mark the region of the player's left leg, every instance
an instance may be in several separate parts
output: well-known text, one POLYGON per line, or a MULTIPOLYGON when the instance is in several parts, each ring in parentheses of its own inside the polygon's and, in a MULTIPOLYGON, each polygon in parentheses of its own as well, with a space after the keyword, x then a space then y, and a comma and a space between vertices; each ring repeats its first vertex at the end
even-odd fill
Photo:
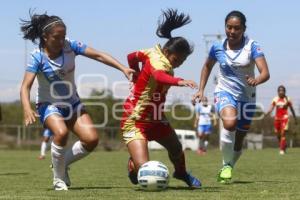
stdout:
POLYGON ((65 181, 68 186, 72 185, 71 184, 68 173, 68 166, 74 162, 79 160, 85 157, 86 156, 97 147, 98 141, 99 140, 97 132, 93 125, 93 123, 90 117, 85 111, 81 111, 77 117, 76 113, 72 118, 71 120, 67 121, 67 125, 69 128, 74 133, 78 136, 79 140, 76 142, 68 149, 67 150, 65 154, 66 179, 65 181))
POLYGON ((286 140, 286 136, 288 131, 288 121, 286 118, 284 121, 283 119, 281 123, 280 138, 280 155, 284 155, 286 152, 287 144, 286 140))
POLYGON ((203 140, 204 140, 204 150, 206 153, 209 142, 209 135, 211 134, 212 130, 212 126, 210 125, 206 125, 205 128, 203 140))
POLYGON ((206 133, 204 139, 204 147, 206 153, 207 151, 207 150, 209 143, 209 137, 210 133, 206 133))
POLYGON ((197 152, 199 155, 203 155, 205 153, 204 150, 205 146, 204 148, 204 139, 205 135, 203 131, 201 131, 199 135, 199 147, 197 152))
POLYGON ((182 150, 182 146, 174 130, 170 127, 167 129, 161 129, 161 131, 170 131, 169 135, 161 139, 157 139, 156 141, 166 148, 168 152, 169 158, 173 164, 175 169, 175 171, 173 175, 174 178, 179 179, 185 182, 189 187, 193 187, 197 188, 201 187, 201 183, 197 178, 193 176, 189 173, 187 173, 184 153, 182 150))

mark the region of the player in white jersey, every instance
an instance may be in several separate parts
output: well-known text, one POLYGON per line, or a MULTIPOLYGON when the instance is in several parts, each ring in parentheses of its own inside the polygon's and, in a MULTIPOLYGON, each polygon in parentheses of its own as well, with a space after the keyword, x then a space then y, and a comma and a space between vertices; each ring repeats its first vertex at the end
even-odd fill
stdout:
POLYGON ((207 97, 203 97, 201 104, 197 104, 195 107, 195 111, 196 115, 195 119, 194 126, 197 130, 197 135, 199 139, 199 148, 197 152, 199 155, 203 155, 206 153, 209 140, 209 135, 211 134, 212 130, 212 121, 214 122, 213 125, 216 125, 216 119, 214 115, 214 108, 213 106, 208 104, 208 100, 207 97))
POLYGON ((223 159, 223 166, 218 175, 218 181, 224 183, 230 182, 232 175, 232 169, 242 153, 242 148, 243 140, 250 127, 251 121, 256 108, 255 101, 256 94, 255 87, 267 81, 270 77, 267 63, 263 53, 258 43, 245 36, 246 26, 246 17, 239 11, 232 11, 225 17, 225 30, 227 38, 220 43, 214 44, 211 49, 209 55, 204 64, 201 73, 201 77, 199 90, 193 97, 194 104, 197 98, 201 101, 207 81, 213 66, 218 62, 220 66, 220 71, 218 77, 218 83, 215 90, 215 103, 216 109, 222 120, 224 128, 221 131, 221 140, 223 159), (255 77, 254 70, 255 64, 258 69, 259 75, 255 77))
POLYGON ((21 30, 23 33, 23 38, 39 44, 39 48, 31 54, 31 58, 26 70, 21 88, 21 99, 23 107, 25 124, 26 126, 35 122, 35 118, 39 116, 45 128, 49 129, 54 134, 51 146, 51 151, 53 170, 54 175, 53 184, 55 190, 67 190, 70 183, 67 169, 70 164, 88 155, 98 144, 98 134, 89 115, 84 109, 77 93, 74 81, 75 59, 75 55, 82 55, 100 62, 115 68, 123 72, 128 79, 134 71, 134 70, 125 67, 112 57, 105 53, 97 51, 90 47, 82 43, 72 40, 66 38, 66 26, 60 17, 43 14, 30 14, 30 20, 22 20, 21 30), (37 96, 37 106, 38 114, 30 107, 30 89, 36 76, 39 86, 37 96), (68 134, 69 130, 78 135, 79 141, 75 142, 71 148, 66 149, 68 134))

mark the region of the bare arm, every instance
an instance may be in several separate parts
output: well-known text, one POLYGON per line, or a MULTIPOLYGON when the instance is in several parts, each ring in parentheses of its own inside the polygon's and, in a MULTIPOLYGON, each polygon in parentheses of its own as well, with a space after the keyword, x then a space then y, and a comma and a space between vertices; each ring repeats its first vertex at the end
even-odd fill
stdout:
POLYGON ((196 115, 194 123, 194 128, 198 128, 197 127, 199 120, 199 115, 196 111, 196 115))
POLYGON ((203 96, 204 92, 204 90, 206 85, 212 69, 216 61, 210 58, 207 58, 203 66, 201 71, 200 82, 199 88, 198 92, 194 95, 192 101, 195 105, 197 98, 200 102, 203 96))
POLYGON ((84 53, 85 56, 89 58, 93 59, 100 62, 117 69, 123 72, 127 78, 128 79, 130 80, 132 75, 134 72, 134 70, 126 67, 123 65, 117 60, 110 55, 106 53, 98 51, 90 47, 87 47, 84 53))
POLYGON ((266 60, 264 56, 262 56, 255 59, 255 63, 257 67, 260 74, 255 78, 256 77, 251 77, 247 75, 246 74, 247 83, 251 86, 256 86, 265 82, 268 80, 269 80, 270 76, 268 66, 266 60))
POLYGON ((289 106, 295 121, 295 124, 297 124, 297 118, 293 107, 291 103, 290 106, 289 106))
POLYGON ((273 103, 272 103, 269 109, 266 114, 267 115, 269 115, 273 110, 275 106, 273 103))
POLYGON ((36 74, 28 72, 26 72, 21 86, 20 93, 20 97, 23 108, 24 117, 24 121, 26 126, 31 124, 35 122, 37 120, 34 118, 38 117, 38 114, 31 108, 30 101, 30 91, 35 78, 36 74))

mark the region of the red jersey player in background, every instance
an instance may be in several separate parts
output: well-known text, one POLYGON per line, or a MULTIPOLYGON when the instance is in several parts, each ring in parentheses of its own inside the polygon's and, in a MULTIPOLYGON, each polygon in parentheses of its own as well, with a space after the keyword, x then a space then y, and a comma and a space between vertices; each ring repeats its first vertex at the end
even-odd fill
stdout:
POLYGON ((279 141, 280 154, 282 155, 286 153, 286 146, 287 148, 286 139, 286 134, 288 130, 288 124, 289 118, 288 113, 288 109, 289 107, 295 120, 295 124, 297 124, 297 120, 294 109, 292 105, 292 103, 290 99, 286 94, 286 90, 284 86, 280 85, 277 90, 278 94, 272 101, 271 106, 269 110, 266 114, 269 115, 273 110, 276 106, 276 109, 274 119, 274 129, 279 141))
POLYGON ((173 69, 179 67, 193 51, 193 48, 184 37, 171 37, 171 31, 191 22, 189 17, 182 13, 179 14, 176 10, 169 9, 163 12, 163 21, 160 22, 156 33, 159 37, 168 39, 167 43, 162 48, 159 44, 152 48, 135 52, 128 55, 128 60, 129 66, 137 72, 132 79, 132 86, 130 95, 126 100, 123 106, 124 111, 121 123, 121 128, 123 139, 127 146, 130 156, 128 164, 129 178, 133 184, 138 184, 137 173, 141 165, 149 161, 149 154, 147 144, 149 140, 155 140, 167 149, 169 157, 174 166, 175 170, 173 177, 181 180, 191 187, 201 187, 201 182, 186 171, 184 154, 182 150, 182 146, 178 139, 174 130, 170 125, 164 114, 163 110, 167 92, 170 86, 180 86, 196 88, 196 82, 175 77, 173 69), (140 61, 142 64, 142 69, 139 68, 140 61))

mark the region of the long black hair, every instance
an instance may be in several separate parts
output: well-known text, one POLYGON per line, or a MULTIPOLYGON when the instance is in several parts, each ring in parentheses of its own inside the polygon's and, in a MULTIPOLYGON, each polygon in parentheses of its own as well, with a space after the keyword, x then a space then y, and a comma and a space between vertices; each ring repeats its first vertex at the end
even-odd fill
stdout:
POLYGON ((58 24, 63 26, 66 28, 65 24, 64 23, 60 17, 56 16, 50 16, 46 14, 48 13, 40 14, 35 14, 29 10, 30 20, 27 20, 21 19, 21 31, 23 34, 23 38, 29 40, 30 40, 34 43, 37 44, 37 39, 39 43, 39 48, 44 47, 44 43, 43 35, 44 33, 48 33, 54 25, 58 25, 58 24))
POLYGON ((191 22, 189 15, 184 15, 186 14, 182 13, 179 14, 177 9, 168 9, 165 11, 163 11, 162 16, 162 20, 158 20, 158 27, 156 33, 157 37, 165 38, 169 39, 166 43, 163 48, 168 50, 171 53, 182 53, 188 55, 190 55, 193 51, 193 46, 189 44, 189 43, 185 38, 181 37, 172 37, 171 32, 175 29, 183 26, 191 22))

